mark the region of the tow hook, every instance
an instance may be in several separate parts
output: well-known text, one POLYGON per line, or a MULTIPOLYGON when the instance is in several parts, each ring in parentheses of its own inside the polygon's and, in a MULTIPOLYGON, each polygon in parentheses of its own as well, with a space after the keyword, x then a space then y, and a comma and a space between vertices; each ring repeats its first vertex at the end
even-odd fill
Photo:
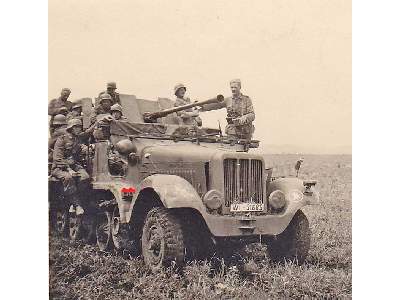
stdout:
POLYGON ((255 221, 256 219, 250 214, 252 213, 248 213, 248 214, 242 216, 239 220, 242 224, 243 225, 239 226, 239 229, 245 232, 249 232, 250 233, 254 232, 255 228, 251 223, 255 221))

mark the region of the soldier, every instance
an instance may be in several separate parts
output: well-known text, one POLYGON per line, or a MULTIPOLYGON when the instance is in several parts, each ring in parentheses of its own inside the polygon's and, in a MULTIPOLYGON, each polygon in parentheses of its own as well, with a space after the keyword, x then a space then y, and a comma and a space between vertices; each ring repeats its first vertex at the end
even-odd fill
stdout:
POLYGON ((59 114, 63 114, 66 115, 71 109, 73 105, 72 102, 68 101, 71 92, 69 88, 62 88, 60 97, 55 99, 51 100, 48 106, 48 115, 51 116, 50 123, 50 132, 52 135, 52 126, 53 120, 55 115, 59 114))
POLYGON ((82 121, 82 104, 80 103, 76 103, 72 106, 71 110, 72 111, 68 113, 66 117, 67 121, 69 121, 71 119, 81 119, 82 121))
POLYGON ((52 133, 49 140, 49 149, 53 149, 55 143, 58 137, 66 133, 67 121, 65 116, 61 114, 57 114, 59 115, 54 116, 53 120, 52 129, 52 133))
MULTIPOLYGON (((79 215, 84 214, 83 203, 84 196, 87 192, 89 181, 89 176, 85 169, 81 165, 81 159, 82 145, 78 136, 82 133, 82 124, 80 120, 72 119, 68 122, 66 129, 66 133, 58 138, 55 143, 53 157, 52 175, 61 180, 63 186, 66 199, 76 207, 76 214, 79 215)), ((74 207, 72 206, 70 211, 73 213, 74 207)))
POLYGON ((115 90, 117 89, 116 84, 115 82, 110 82, 108 83, 107 84, 107 90, 100 93, 99 96, 100 100, 103 94, 108 94, 111 96, 112 102, 111 100, 111 105, 117 104, 115 103, 122 104, 120 103, 119 92, 118 94, 115 90))
POLYGON ((91 119, 91 123, 93 123, 96 121, 96 117, 99 115, 104 114, 111 114, 112 98, 110 95, 105 93, 100 96, 99 105, 96 107, 94 109, 90 119, 91 119))
MULTIPOLYGON (((178 115, 180 125, 196 125, 201 126, 202 121, 196 108, 190 108, 185 110, 177 112, 177 117, 178 115)), ((177 107, 185 105, 190 104, 190 98, 186 97, 185 98, 186 88, 183 84, 178 84, 174 87, 174 91, 176 98, 174 106, 177 107)))
POLYGON ((112 117, 116 120, 123 121, 127 121, 127 119, 124 115, 123 117, 122 107, 118 104, 115 104, 111 106, 111 113, 112 117))
POLYGON ((225 107, 227 111, 227 125, 225 131, 229 138, 234 139, 251 139, 252 135, 254 131, 254 127, 252 123, 255 119, 255 115, 254 111, 250 97, 242 94, 241 91, 241 83, 240 79, 235 79, 230 81, 230 86, 232 93, 232 97, 226 98, 223 102, 214 104, 207 104, 202 107, 201 111, 206 111, 218 109, 225 107))

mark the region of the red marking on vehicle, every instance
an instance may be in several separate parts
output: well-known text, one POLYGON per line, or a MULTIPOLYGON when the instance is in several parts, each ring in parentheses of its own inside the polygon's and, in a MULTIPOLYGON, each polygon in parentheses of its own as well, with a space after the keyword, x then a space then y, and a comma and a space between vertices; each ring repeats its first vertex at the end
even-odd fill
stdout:
POLYGON ((125 187, 121 189, 121 192, 124 193, 134 193, 136 192, 136 188, 134 187, 132 187, 126 188, 125 187))

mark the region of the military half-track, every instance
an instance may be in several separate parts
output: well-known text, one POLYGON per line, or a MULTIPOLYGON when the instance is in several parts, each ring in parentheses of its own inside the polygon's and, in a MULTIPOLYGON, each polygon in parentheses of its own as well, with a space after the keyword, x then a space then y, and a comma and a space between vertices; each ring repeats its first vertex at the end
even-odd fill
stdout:
MULTIPOLYGON (((302 263, 306 257, 310 246, 310 231, 308 221, 301 208, 318 202, 315 181, 302 180, 296 177, 288 178, 275 178, 261 155, 253 154, 250 149, 258 146, 258 141, 228 139, 217 129, 178 125, 172 100, 166 99, 154 101, 138 99, 134 96, 120 94, 124 114, 129 121, 112 121, 103 138, 91 141, 85 163, 91 182, 85 214, 79 217, 69 211, 69 204, 63 202, 62 189, 54 178, 50 178, 50 197, 51 223, 58 233, 68 235, 73 239, 85 239, 96 243, 102 251, 113 249, 136 254, 142 254, 145 262, 153 271, 169 265, 182 266, 187 258, 209 255, 227 241, 239 240, 244 243, 260 240, 267 245, 269 255, 273 261, 292 260, 302 263)), ((88 127, 91 99, 85 99, 83 121, 84 127, 88 127)), ((210 102, 221 100, 220 96, 210 102)))

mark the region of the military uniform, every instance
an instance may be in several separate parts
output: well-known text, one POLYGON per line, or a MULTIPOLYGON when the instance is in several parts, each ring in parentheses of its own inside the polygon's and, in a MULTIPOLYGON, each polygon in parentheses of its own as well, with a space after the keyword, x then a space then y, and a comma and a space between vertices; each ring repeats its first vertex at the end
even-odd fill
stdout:
MULTIPOLYGON (((182 111, 180 111, 176 112, 176 113, 179 118, 179 123, 182 125, 197 125, 198 121, 195 119, 199 118, 197 112, 197 116, 196 114, 197 110, 192 109, 194 108, 189 108, 182 111), (191 114, 189 115, 185 114, 187 113, 191 114)), ((191 103, 190 98, 187 97, 181 98, 176 97, 175 101, 174 106, 177 107, 189 104, 191 103)))
POLYGON ((254 111, 250 97, 242 94, 237 95, 239 96, 226 97, 224 101, 220 103, 210 104, 204 105, 201 110, 204 111, 219 109, 225 107, 227 111, 227 119, 228 123, 225 129, 225 131, 228 137, 243 139, 251 139, 252 135, 254 131, 254 127, 252 123, 255 119, 255 115, 254 111), (235 119, 241 119, 243 123, 239 124, 235 119))
POLYGON ((64 188, 65 195, 69 200, 73 204, 82 206, 82 198, 87 190, 89 182, 89 175, 80 163, 81 159, 82 145, 83 145, 78 137, 67 131, 64 135, 59 136, 56 141, 54 147, 53 156, 52 175, 61 180, 64 188), (79 176, 75 181, 72 175, 72 171, 78 172, 79 176))

